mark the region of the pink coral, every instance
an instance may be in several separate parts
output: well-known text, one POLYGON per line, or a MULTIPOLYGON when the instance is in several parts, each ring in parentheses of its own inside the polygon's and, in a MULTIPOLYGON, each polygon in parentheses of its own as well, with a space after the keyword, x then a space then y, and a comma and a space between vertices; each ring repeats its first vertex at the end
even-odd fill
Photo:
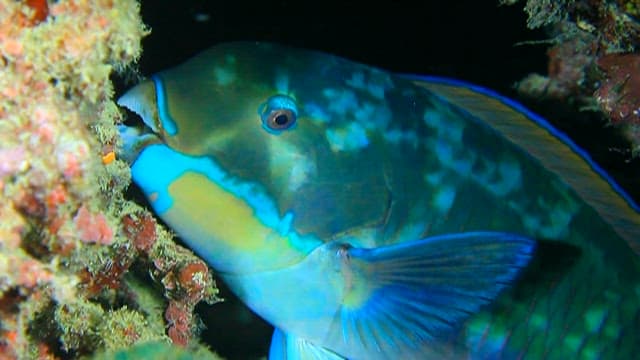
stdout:
POLYGON ((174 344, 187 347, 191 334, 190 326, 192 318, 192 309, 184 304, 175 301, 171 301, 168 306, 165 312, 165 318, 169 326, 167 333, 174 344))
POLYGON ((114 90, 109 77, 114 71, 127 68, 140 54, 140 39, 147 31, 140 21, 138 1, 132 0, 63 0, 59 1, 26 0, 22 1, 0 1, 0 122, 0 286, 0 358, 51 358, 51 352, 87 356, 125 338, 130 342, 166 338, 164 325, 158 322, 151 328, 145 318, 161 319, 161 311, 137 304, 144 297, 135 297, 142 290, 123 281, 131 265, 142 255, 141 266, 147 266, 155 279, 163 279, 165 297, 171 299, 166 319, 170 323, 168 334, 176 343, 187 344, 193 335, 193 308, 198 301, 216 302, 215 284, 206 266, 190 252, 170 241, 171 235, 159 225, 151 215, 122 197, 130 178, 128 167, 114 155, 118 134, 115 124, 121 117, 111 98, 114 90), (105 305, 123 314, 118 332, 103 324, 113 320, 104 309, 105 305), (30 327, 45 318, 54 321, 50 326, 57 331, 38 330, 38 337, 32 337, 30 327), (124 298, 135 307, 116 309, 124 298), (89 314, 93 322, 77 316, 62 316, 66 314, 89 314))
POLYGON ((618 123, 627 122, 636 124, 640 124, 640 55, 636 54, 609 54, 601 57, 598 61, 598 65, 605 73, 605 78, 602 82, 598 90, 594 94, 604 111, 608 114, 613 123, 618 123))
POLYGON ((19 260, 16 258, 10 267, 15 269, 19 275, 18 284, 21 286, 28 288, 33 288, 42 283, 50 282, 53 278, 53 274, 44 268, 42 264, 34 260, 19 260))
POLYGON ((105 216, 100 213, 91 213, 84 204, 78 211, 74 218, 74 222, 78 232, 79 238, 82 242, 103 244, 107 245, 112 243, 114 234, 113 231, 109 225, 105 216))
POLYGON ((26 168, 26 155, 24 147, 20 146, 16 146, 14 147, 4 148, 0 148, 0 178, 14 174, 26 168))

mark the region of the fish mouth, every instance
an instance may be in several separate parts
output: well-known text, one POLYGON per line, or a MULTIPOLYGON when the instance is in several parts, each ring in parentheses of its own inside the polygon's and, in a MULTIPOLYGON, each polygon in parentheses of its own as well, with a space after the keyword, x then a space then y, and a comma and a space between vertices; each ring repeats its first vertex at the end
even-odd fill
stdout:
POLYGON ((119 124, 118 129, 122 143, 122 144, 117 153, 118 157, 124 160, 131 165, 138 157, 141 152, 148 146, 154 144, 163 143, 155 133, 151 132, 151 129, 145 126, 134 126, 119 124))
POLYGON ((121 100, 125 97, 118 99, 117 104, 125 109, 127 113, 125 123, 117 125, 122 143, 117 152, 118 157, 126 161, 129 165, 133 164, 143 150, 149 145, 163 143, 159 133, 154 128, 153 124, 149 124, 144 115, 139 113, 135 108, 130 107, 127 103, 121 100))

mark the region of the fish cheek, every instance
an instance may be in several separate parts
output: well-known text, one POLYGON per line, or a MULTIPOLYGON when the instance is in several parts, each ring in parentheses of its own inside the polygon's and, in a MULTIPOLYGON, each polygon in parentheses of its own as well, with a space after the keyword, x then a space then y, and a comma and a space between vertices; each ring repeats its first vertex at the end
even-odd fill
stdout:
POLYGON ((223 241, 229 245, 247 250, 255 249, 266 235, 265 229, 252 226, 253 222, 246 220, 253 218, 253 210, 242 201, 230 193, 223 190, 212 182, 204 175, 193 172, 187 172, 174 181, 169 188, 169 192, 174 200, 172 208, 176 215, 188 220, 186 224, 189 228, 182 231, 188 233, 195 231, 200 232, 204 235, 190 236, 194 238, 208 238, 212 236, 219 241, 223 241))

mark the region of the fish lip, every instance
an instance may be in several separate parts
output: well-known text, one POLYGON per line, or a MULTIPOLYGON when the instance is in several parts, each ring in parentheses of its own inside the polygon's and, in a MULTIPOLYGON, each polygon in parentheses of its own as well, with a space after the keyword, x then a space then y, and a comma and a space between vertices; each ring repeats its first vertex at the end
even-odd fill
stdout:
MULTIPOLYGON (((124 124, 119 124, 118 129, 122 142, 120 147, 118 147, 117 155, 126 161, 129 165, 133 164, 143 150, 149 145, 163 142, 161 131, 154 120, 157 115, 154 106, 149 106, 151 99, 147 96, 145 91, 149 87, 142 84, 131 89, 116 100, 117 105, 125 109, 127 119, 124 124)), ((151 93, 153 98, 156 93, 151 93)))
POLYGON ((154 127, 149 124, 141 114, 134 109, 132 109, 125 103, 121 103, 119 98, 117 104, 126 109, 127 117, 126 122, 117 126, 121 141, 121 145, 116 150, 118 157, 126 161, 129 165, 133 164, 143 150, 148 146, 154 144, 163 143, 161 136, 154 127))
POLYGON ((161 139, 147 127, 133 126, 121 124, 117 125, 122 145, 117 148, 117 153, 118 157, 126 161, 129 165, 133 164, 144 149, 150 145, 155 144, 162 143, 161 139))

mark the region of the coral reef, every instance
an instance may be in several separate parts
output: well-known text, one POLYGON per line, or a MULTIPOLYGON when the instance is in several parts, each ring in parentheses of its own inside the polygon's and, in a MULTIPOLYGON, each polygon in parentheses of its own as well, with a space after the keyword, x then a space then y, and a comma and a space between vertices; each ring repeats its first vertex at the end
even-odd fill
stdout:
POLYGON ((133 0, 24 0, 0 0, 0 357, 53 359, 89 356, 100 350, 113 351, 148 341, 190 345, 198 326, 192 308, 200 301, 215 303, 217 290, 206 265, 189 251, 175 244, 171 235, 144 209, 125 199, 123 193, 131 183, 128 166, 114 155, 119 143, 116 123, 122 120, 118 108, 112 101, 113 87, 109 78, 112 73, 129 70, 141 53, 140 40, 148 31, 141 22, 138 3, 133 0))
POLYGON ((125 350, 114 351, 102 353, 93 358, 96 360, 128 360, 143 359, 166 360, 176 359, 183 360, 189 360, 193 359, 202 360, 215 360, 220 358, 212 354, 202 347, 194 346, 187 348, 172 347, 165 343, 161 342, 150 342, 137 345, 125 350))
MULTIPOLYGON (((546 26, 551 36, 550 42, 552 46, 548 51, 549 62, 547 75, 532 74, 519 83, 518 89, 521 93, 535 97, 542 96, 555 99, 567 100, 582 108, 597 109, 605 114, 613 125, 620 126, 628 139, 635 154, 640 154, 640 71, 640 1, 636 0, 528 0, 524 6, 529 18, 527 24, 530 28, 546 26)), ((518 0, 501 0, 501 4, 515 4, 518 0)))

